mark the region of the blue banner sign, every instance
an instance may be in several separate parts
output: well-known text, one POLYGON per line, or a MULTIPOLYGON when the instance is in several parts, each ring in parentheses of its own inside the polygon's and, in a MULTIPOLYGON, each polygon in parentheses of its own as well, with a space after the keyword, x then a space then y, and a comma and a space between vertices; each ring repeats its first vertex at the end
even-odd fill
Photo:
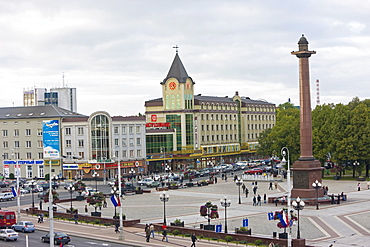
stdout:
POLYGON ((222 225, 216 225, 216 230, 215 228, 216 233, 218 233, 222 232, 222 225))
POLYGON ((60 152, 59 131, 59 120, 46 120, 44 121, 43 122, 43 149, 44 157, 45 159, 52 158, 59 158, 60 156, 60 152))
POLYGON ((248 222, 249 224, 248 219, 243 219, 242 226, 244 227, 248 227, 248 222))
POLYGON ((9 165, 15 164, 13 165, 19 164, 34 165, 34 164, 38 165, 40 164, 44 164, 44 160, 5 160, 4 159, 3 164, 11 164, 9 165))

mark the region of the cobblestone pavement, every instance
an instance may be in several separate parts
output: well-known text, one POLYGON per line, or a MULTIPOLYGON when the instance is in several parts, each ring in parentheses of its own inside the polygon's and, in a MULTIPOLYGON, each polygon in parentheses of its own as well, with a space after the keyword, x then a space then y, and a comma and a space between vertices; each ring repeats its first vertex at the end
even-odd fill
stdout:
MULTIPOLYGON (((357 181, 344 181, 324 180, 323 184, 329 187, 329 194, 337 194, 343 192, 348 195, 348 200, 338 205, 325 204, 320 205, 320 210, 316 210, 315 206, 306 206, 300 213, 300 222, 301 238, 305 238, 307 244, 314 246, 328 246, 332 244, 336 246, 370 246, 370 218, 369 207, 370 191, 366 186, 366 182, 362 182, 362 191, 357 191, 357 181)), ((242 194, 242 203, 238 205, 238 188, 232 180, 224 181, 218 178, 218 183, 209 186, 195 187, 168 191, 170 198, 166 205, 167 222, 171 222, 177 219, 184 221, 186 227, 199 227, 199 224, 206 224, 207 220, 199 215, 199 207, 208 201, 219 206, 220 219, 212 220, 212 224, 224 224, 224 210, 219 201, 226 195, 231 201, 231 205, 227 210, 227 221, 229 232, 233 231, 235 227, 240 227, 244 218, 248 218, 250 227, 253 235, 272 236, 273 232, 283 232, 276 227, 277 221, 269 221, 266 213, 281 209, 281 205, 275 206, 275 204, 264 203, 260 206, 252 206, 252 188, 251 181, 244 181, 250 192, 248 199, 242 194)), ((123 211, 128 219, 141 219, 141 223, 158 223, 163 222, 163 204, 159 199, 160 192, 153 190, 147 194, 126 196, 123 202, 123 211)), ((257 194, 270 196, 279 196, 286 195, 286 181, 279 182, 278 190, 268 190, 269 182, 258 182, 258 189, 257 194)), ((113 216, 115 210, 109 200, 107 208, 102 208, 103 217, 113 216)), ((84 212, 84 202, 73 202, 73 207, 78 208, 80 212, 84 212)), ((293 238, 296 238, 297 226, 291 228, 293 238)), ((68 208, 71 204, 65 203, 58 206, 68 208)))

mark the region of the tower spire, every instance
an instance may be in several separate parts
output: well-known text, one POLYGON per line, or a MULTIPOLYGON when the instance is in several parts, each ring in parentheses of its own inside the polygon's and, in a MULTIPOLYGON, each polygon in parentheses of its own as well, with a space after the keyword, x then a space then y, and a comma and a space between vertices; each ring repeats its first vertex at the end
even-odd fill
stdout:
POLYGON ((176 44, 176 46, 172 48, 176 49, 176 55, 178 52, 178 48, 179 48, 176 44))

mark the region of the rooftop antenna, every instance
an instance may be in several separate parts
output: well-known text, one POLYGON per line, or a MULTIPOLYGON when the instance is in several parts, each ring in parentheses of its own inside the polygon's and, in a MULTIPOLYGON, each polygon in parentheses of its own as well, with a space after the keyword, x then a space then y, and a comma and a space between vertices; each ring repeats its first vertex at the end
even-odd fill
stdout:
POLYGON ((63 89, 65 87, 64 80, 64 71, 63 74, 63 89))

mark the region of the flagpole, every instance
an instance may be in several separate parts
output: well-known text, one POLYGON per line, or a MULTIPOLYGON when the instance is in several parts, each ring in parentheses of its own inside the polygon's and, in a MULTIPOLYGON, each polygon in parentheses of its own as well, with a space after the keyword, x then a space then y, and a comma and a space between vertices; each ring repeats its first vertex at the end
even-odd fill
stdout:
MULTIPOLYGON (((123 229, 123 220, 122 203, 120 199, 119 214, 119 222, 120 226, 119 231, 119 240, 124 240, 123 229)), ((118 160, 118 181, 119 193, 119 197, 123 196, 122 195, 121 175, 121 168, 120 170, 121 162, 119 157, 118 160)))
POLYGON ((21 221, 20 206, 20 194, 19 179, 20 167, 17 163, 17 162, 16 160, 17 175, 16 186, 17 192, 16 190, 17 194, 17 222, 20 221, 21 221))

